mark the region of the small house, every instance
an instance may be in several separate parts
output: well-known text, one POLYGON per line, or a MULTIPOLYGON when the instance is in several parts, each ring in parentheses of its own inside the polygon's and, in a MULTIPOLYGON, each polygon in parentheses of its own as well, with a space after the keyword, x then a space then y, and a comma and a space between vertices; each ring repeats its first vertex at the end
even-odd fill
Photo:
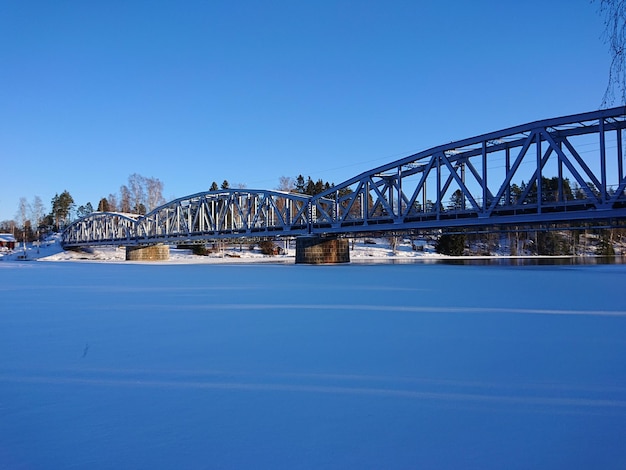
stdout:
POLYGON ((12 234, 8 233, 0 233, 0 250, 5 249, 10 250, 14 250, 17 243, 16 239, 15 238, 12 234))

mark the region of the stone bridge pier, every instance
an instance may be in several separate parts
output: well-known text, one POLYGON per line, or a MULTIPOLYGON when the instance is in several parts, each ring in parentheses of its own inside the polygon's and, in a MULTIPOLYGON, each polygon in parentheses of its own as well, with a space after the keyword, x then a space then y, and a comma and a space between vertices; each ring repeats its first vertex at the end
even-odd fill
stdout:
POLYGON ((157 244, 153 245, 126 246, 126 261, 165 261, 169 259, 169 246, 162 244, 157 244))
POLYGON ((323 264, 346 263, 350 263, 349 245, 348 240, 344 238, 328 237, 323 237, 312 235, 307 236, 301 236, 296 238, 296 264, 323 264))
MULTIPOLYGON (((313 235, 296 237, 296 264, 325 264, 350 263, 349 245, 348 240, 343 238, 329 237, 322 237, 313 235)), ((151 245, 126 246, 126 261, 165 261, 169 259, 169 246, 162 244, 155 244, 151 245)))

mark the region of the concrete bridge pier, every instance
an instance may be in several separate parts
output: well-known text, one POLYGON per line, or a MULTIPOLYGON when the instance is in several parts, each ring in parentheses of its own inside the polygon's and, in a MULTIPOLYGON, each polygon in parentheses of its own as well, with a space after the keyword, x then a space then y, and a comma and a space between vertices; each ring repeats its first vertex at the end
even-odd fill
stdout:
POLYGON ((169 246, 161 244, 157 244, 153 245, 126 246, 126 261, 164 261, 169 259, 169 246))
POLYGON ((348 240, 343 238, 329 237, 323 237, 312 235, 302 236, 296 238, 296 264, 323 264, 346 263, 350 262, 349 245, 348 240))

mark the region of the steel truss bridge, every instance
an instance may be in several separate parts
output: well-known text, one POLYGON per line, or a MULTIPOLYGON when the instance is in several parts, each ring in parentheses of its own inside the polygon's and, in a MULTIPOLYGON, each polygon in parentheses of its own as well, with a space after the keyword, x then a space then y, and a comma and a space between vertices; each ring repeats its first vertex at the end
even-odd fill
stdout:
POLYGON ((626 106, 530 123, 446 144, 414 154, 360 174, 315 196, 279 191, 238 189, 203 192, 173 200, 144 215, 96 212, 74 222, 65 229, 62 240, 64 246, 176 244, 196 242, 213 239, 312 235, 335 236, 367 232, 473 228, 490 226, 602 221, 626 219, 626 178, 624 172, 623 131, 626 126, 626 106))

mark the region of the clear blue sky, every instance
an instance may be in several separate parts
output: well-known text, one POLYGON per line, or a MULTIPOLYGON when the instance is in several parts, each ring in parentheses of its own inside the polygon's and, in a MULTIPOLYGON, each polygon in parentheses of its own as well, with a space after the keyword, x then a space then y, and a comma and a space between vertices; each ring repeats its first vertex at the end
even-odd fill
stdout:
POLYGON ((0 0, 0 221, 15 218, 20 197, 41 196, 47 211, 53 194, 68 190, 78 206, 116 193, 132 172, 162 180, 166 200, 209 189, 211 181, 246 184, 248 188, 275 189, 280 176, 308 176, 338 183, 368 169, 436 145, 535 120, 598 109, 604 93, 610 60, 597 4, 588 0, 472 1, 256 1, 77 1, 0 0))

